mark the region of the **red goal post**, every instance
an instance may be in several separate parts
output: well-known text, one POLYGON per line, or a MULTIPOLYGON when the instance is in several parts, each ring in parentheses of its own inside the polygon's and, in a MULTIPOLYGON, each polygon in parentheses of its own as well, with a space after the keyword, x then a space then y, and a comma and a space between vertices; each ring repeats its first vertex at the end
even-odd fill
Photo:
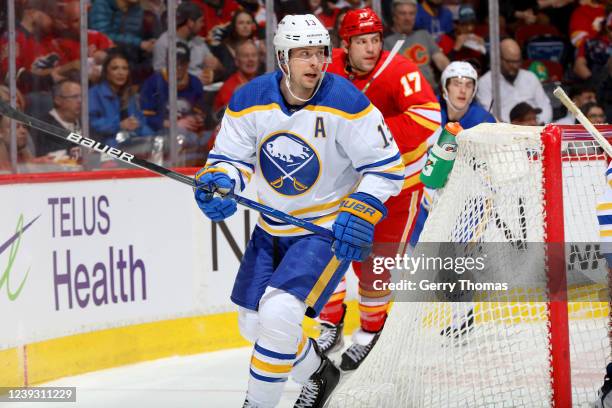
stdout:
MULTIPOLYGON (((522 229, 527 242, 539 243, 541 264, 528 265, 547 283, 545 302, 524 301, 521 297, 505 302, 466 302, 451 304, 421 297, 410 298, 398 293, 384 330, 375 348, 360 368, 340 387, 332 402, 333 407, 397 407, 580 406, 594 401, 610 358, 608 288, 576 281, 576 275, 569 265, 576 256, 567 249, 598 242, 596 204, 605 185, 604 173, 609 159, 582 126, 519 127, 506 124, 484 124, 460 133, 457 159, 447 184, 437 197, 422 235, 423 242, 508 242, 508 230, 522 229), (444 328, 459 318, 461 306, 474 316, 470 329, 453 336, 443 336, 444 328), (516 210, 517 202, 524 207, 519 218, 516 210), (503 219, 503 229, 497 219, 503 219)), ((501 256, 497 261, 499 267, 521 274, 523 266, 501 256)), ((612 141, 612 126, 597 126, 604 137, 612 141)), ((604 262, 600 262, 596 273, 608 274, 604 262)), ((524 256, 531 262, 538 257, 524 256)))

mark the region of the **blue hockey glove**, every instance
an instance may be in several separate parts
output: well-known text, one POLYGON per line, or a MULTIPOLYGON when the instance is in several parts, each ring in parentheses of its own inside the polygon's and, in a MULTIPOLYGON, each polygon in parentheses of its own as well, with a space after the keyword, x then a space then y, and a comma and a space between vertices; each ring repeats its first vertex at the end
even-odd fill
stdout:
POLYGON ((200 189, 196 189, 195 194, 195 198, 198 205, 207 217, 213 221, 218 222, 223 220, 234 214, 237 209, 237 204, 235 200, 231 198, 221 197, 215 197, 214 193, 226 194, 233 191, 235 183, 226 173, 223 169, 213 167, 209 167, 202 170, 196 174, 196 182, 197 186, 203 186, 207 191, 200 189))
POLYGON ((366 193, 357 192, 350 195, 340 204, 340 211, 332 228, 334 234, 335 240, 332 246, 336 256, 339 260, 361 261, 365 260, 371 251, 372 247, 374 232, 374 226, 387 215, 387 210, 381 201, 374 197, 366 193))

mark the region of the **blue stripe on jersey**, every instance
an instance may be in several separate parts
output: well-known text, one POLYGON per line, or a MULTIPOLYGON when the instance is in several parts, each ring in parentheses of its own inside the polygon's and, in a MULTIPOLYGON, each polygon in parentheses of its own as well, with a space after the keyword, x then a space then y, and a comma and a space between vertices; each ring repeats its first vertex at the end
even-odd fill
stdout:
POLYGON ((394 161, 400 159, 401 156, 398 152, 395 156, 376 162, 358 167, 356 170, 358 172, 368 168, 378 167, 383 165, 394 161))
POLYGON ((279 378, 263 376, 256 373, 251 369, 250 370, 250 375, 254 378, 261 381, 274 383, 279 382, 285 382, 287 381, 287 377, 283 377, 279 378))
POLYGON ((278 353, 264 348, 257 343, 255 343, 254 349, 259 353, 265 356, 277 359, 290 360, 295 359, 296 356, 294 352, 294 354, 288 354, 278 353))
POLYGON ((605 175, 608 176, 611 172, 612 174, 612 167, 609 167, 606 171, 605 175))
POLYGON ((309 352, 311 347, 311 341, 312 341, 309 337, 308 339, 308 344, 306 349, 302 356, 297 360, 295 362, 293 365, 294 367, 298 365, 299 363, 305 359, 309 352))
POLYGON ((404 175, 398 175, 385 173, 379 172, 366 172, 362 174, 364 175, 371 174, 393 180, 404 180, 404 175))
MULTIPOLYGON (((369 107, 370 101, 349 80, 334 74, 326 73, 319 89, 312 99, 304 105, 323 106, 339 110, 351 114, 356 114, 369 107)), ((256 106, 269 105, 275 103, 279 105, 285 114, 290 115, 280 91, 280 82, 283 76, 282 71, 278 70, 272 73, 262 75, 253 79, 235 91, 228 106, 231 111, 238 112, 256 106)))
POLYGON ((612 226, 612 215, 600 215, 598 216, 597 216, 599 224, 600 226, 608 225, 612 226))
POLYGON ((216 154, 209 154, 207 159, 217 159, 221 161, 227 161, 241 164, 249 168, 253 171, 255 170, 255 166, 246 162, 238 160, 233 159, 224 155, 216 154))

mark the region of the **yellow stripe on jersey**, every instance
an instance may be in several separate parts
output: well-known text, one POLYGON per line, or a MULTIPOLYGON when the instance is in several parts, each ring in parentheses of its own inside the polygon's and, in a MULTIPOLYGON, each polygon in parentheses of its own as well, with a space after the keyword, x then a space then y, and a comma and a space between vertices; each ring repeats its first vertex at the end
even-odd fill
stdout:
POLYGON ((353 114, 348 113, 344 111, 326 106, 315 106, 309 105, 304 108, 306 110, 318 112, 323 112, 330 113, 335 115, 340 116, 346 119, 353 120, 358 119, 366 115, 373 109, 373 106, 370 102, 370 105, 360 112, 353 114))
POLYGON ((360 296, 370 298, 370 299, 379 298, 387 296, 391 293, 391 290, 387 289, 383 290, 369 290, 358 287, 358 292, 360 296))
POLYGON ((198 179, 205 174, 210 173, 217 172, 221 172, 227 174, 227 170, 219 167, 206 167, 202 169, 197 173, 196 172, 195 178, 198 179))
POLYGON ((302 339, 299 344, 298 347, 297 351, 296 356, 299 356, 301 353, 308 338, 304 333, 302 336, 302 339))
POLYGON ((316 206, 307 207, 297 210, 291 211, 289 214, 296 216, 305 214, 324 210, 336 207, 341 203, 344 198, 342 198, 342 199, 323 204, 315 205, 316 206))
POLYGON ((437 102, 427 102, 427 103, 419 105, 413 105, 408 109, 417 109, 421 108, 433 110, 438 112, 442 109, 441 108, 440 104, 437 102))
POLYGON ((414 186, 420 183, 420 172, 410 177, 405 179, 403 185, 402 189, 406 189, 414 186))
POLYGON ((332 295, 328 301, 328 304, 332 302, 341 301, 345 299, 346 295, 346 291, 343 291, 332 295))
POLYGON ((270 373, 281 374, 289 373, 294 365, 288 364, 279 365, 268 363, 258 359, 254 354, 251 360, 251 365, 259 370, 270 373))
POLYGON ((281 110, 280 106, 276 103, 272 103, 267 105, 255 105, 237 112, 233 111, 227 107, 226 112, 229 116, 237 118, 253 112, 260 111, 272 110, 276 109, 281 110))
POLYGON ((596 208, 599 211, 607 210, 611 210, 612 208, 612 203, 601 203, 603 204, 598 204, 596 208))
POLYGON ((329 282, 338 268, 340 262, 337 257, 333 256, 321 274, 319 278, 306 298, 305 302, 308 306, 313 307, 329 283, 329 282))
POLYGON ((363 304, 359 303, 359 309, 361 312, 372 313, 384 312, 387 311, 389 304, 387 304, 379 306, 367 306, 363 304))
POLYGON ((406 111, 407 112, 403 112, 412 119, 418 124, 432 131, 433 131, 437 130, 440 126, 440 124, 432 121, 426 118, 416 114, 415 113, 406 111))
POLYGON ((402 171, 406 168, 405 167, 403 163, 400 163, 392 167, 382 170, 380 172, 387 173, 402 171))
POLYGON ((612 230, 601 230, 600 233, 600 237, 612 237, 612 230))
POLYGON ((402 155, 401 157, 404 164, 404 165, 408 165, 414 162, 422 157, 427 151, 429 146, 427 141, 425 141, 415 149, 409 152, 402 155))
MULTIPOLYGON (((276 228, 270 225, 261 217, 259 219, 259 225, 267 232, 273 235, 294 235, 292 234, 307 232, 304 228, 299 227, 295 227, 286 229, 282 229, 276 228)), ((311 220, 310 222, 318 225, 323 224, 336 218, 338 212, 334 212, 334 213, 324 216, 315 220, 311 220)))

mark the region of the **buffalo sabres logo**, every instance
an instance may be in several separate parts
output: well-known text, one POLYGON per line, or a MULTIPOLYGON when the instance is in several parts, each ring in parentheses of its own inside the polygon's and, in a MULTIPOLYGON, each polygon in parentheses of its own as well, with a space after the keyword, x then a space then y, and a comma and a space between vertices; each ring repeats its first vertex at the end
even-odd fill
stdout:
POLYGON ((319 160, 314 149, 298 136, 287 132, 278 132, 266 137, 260 147, 260 165, 264 178, 272 188, 280 194, 292 196, 303 194, 315 184, 319 176, 320 170, 319 160))

